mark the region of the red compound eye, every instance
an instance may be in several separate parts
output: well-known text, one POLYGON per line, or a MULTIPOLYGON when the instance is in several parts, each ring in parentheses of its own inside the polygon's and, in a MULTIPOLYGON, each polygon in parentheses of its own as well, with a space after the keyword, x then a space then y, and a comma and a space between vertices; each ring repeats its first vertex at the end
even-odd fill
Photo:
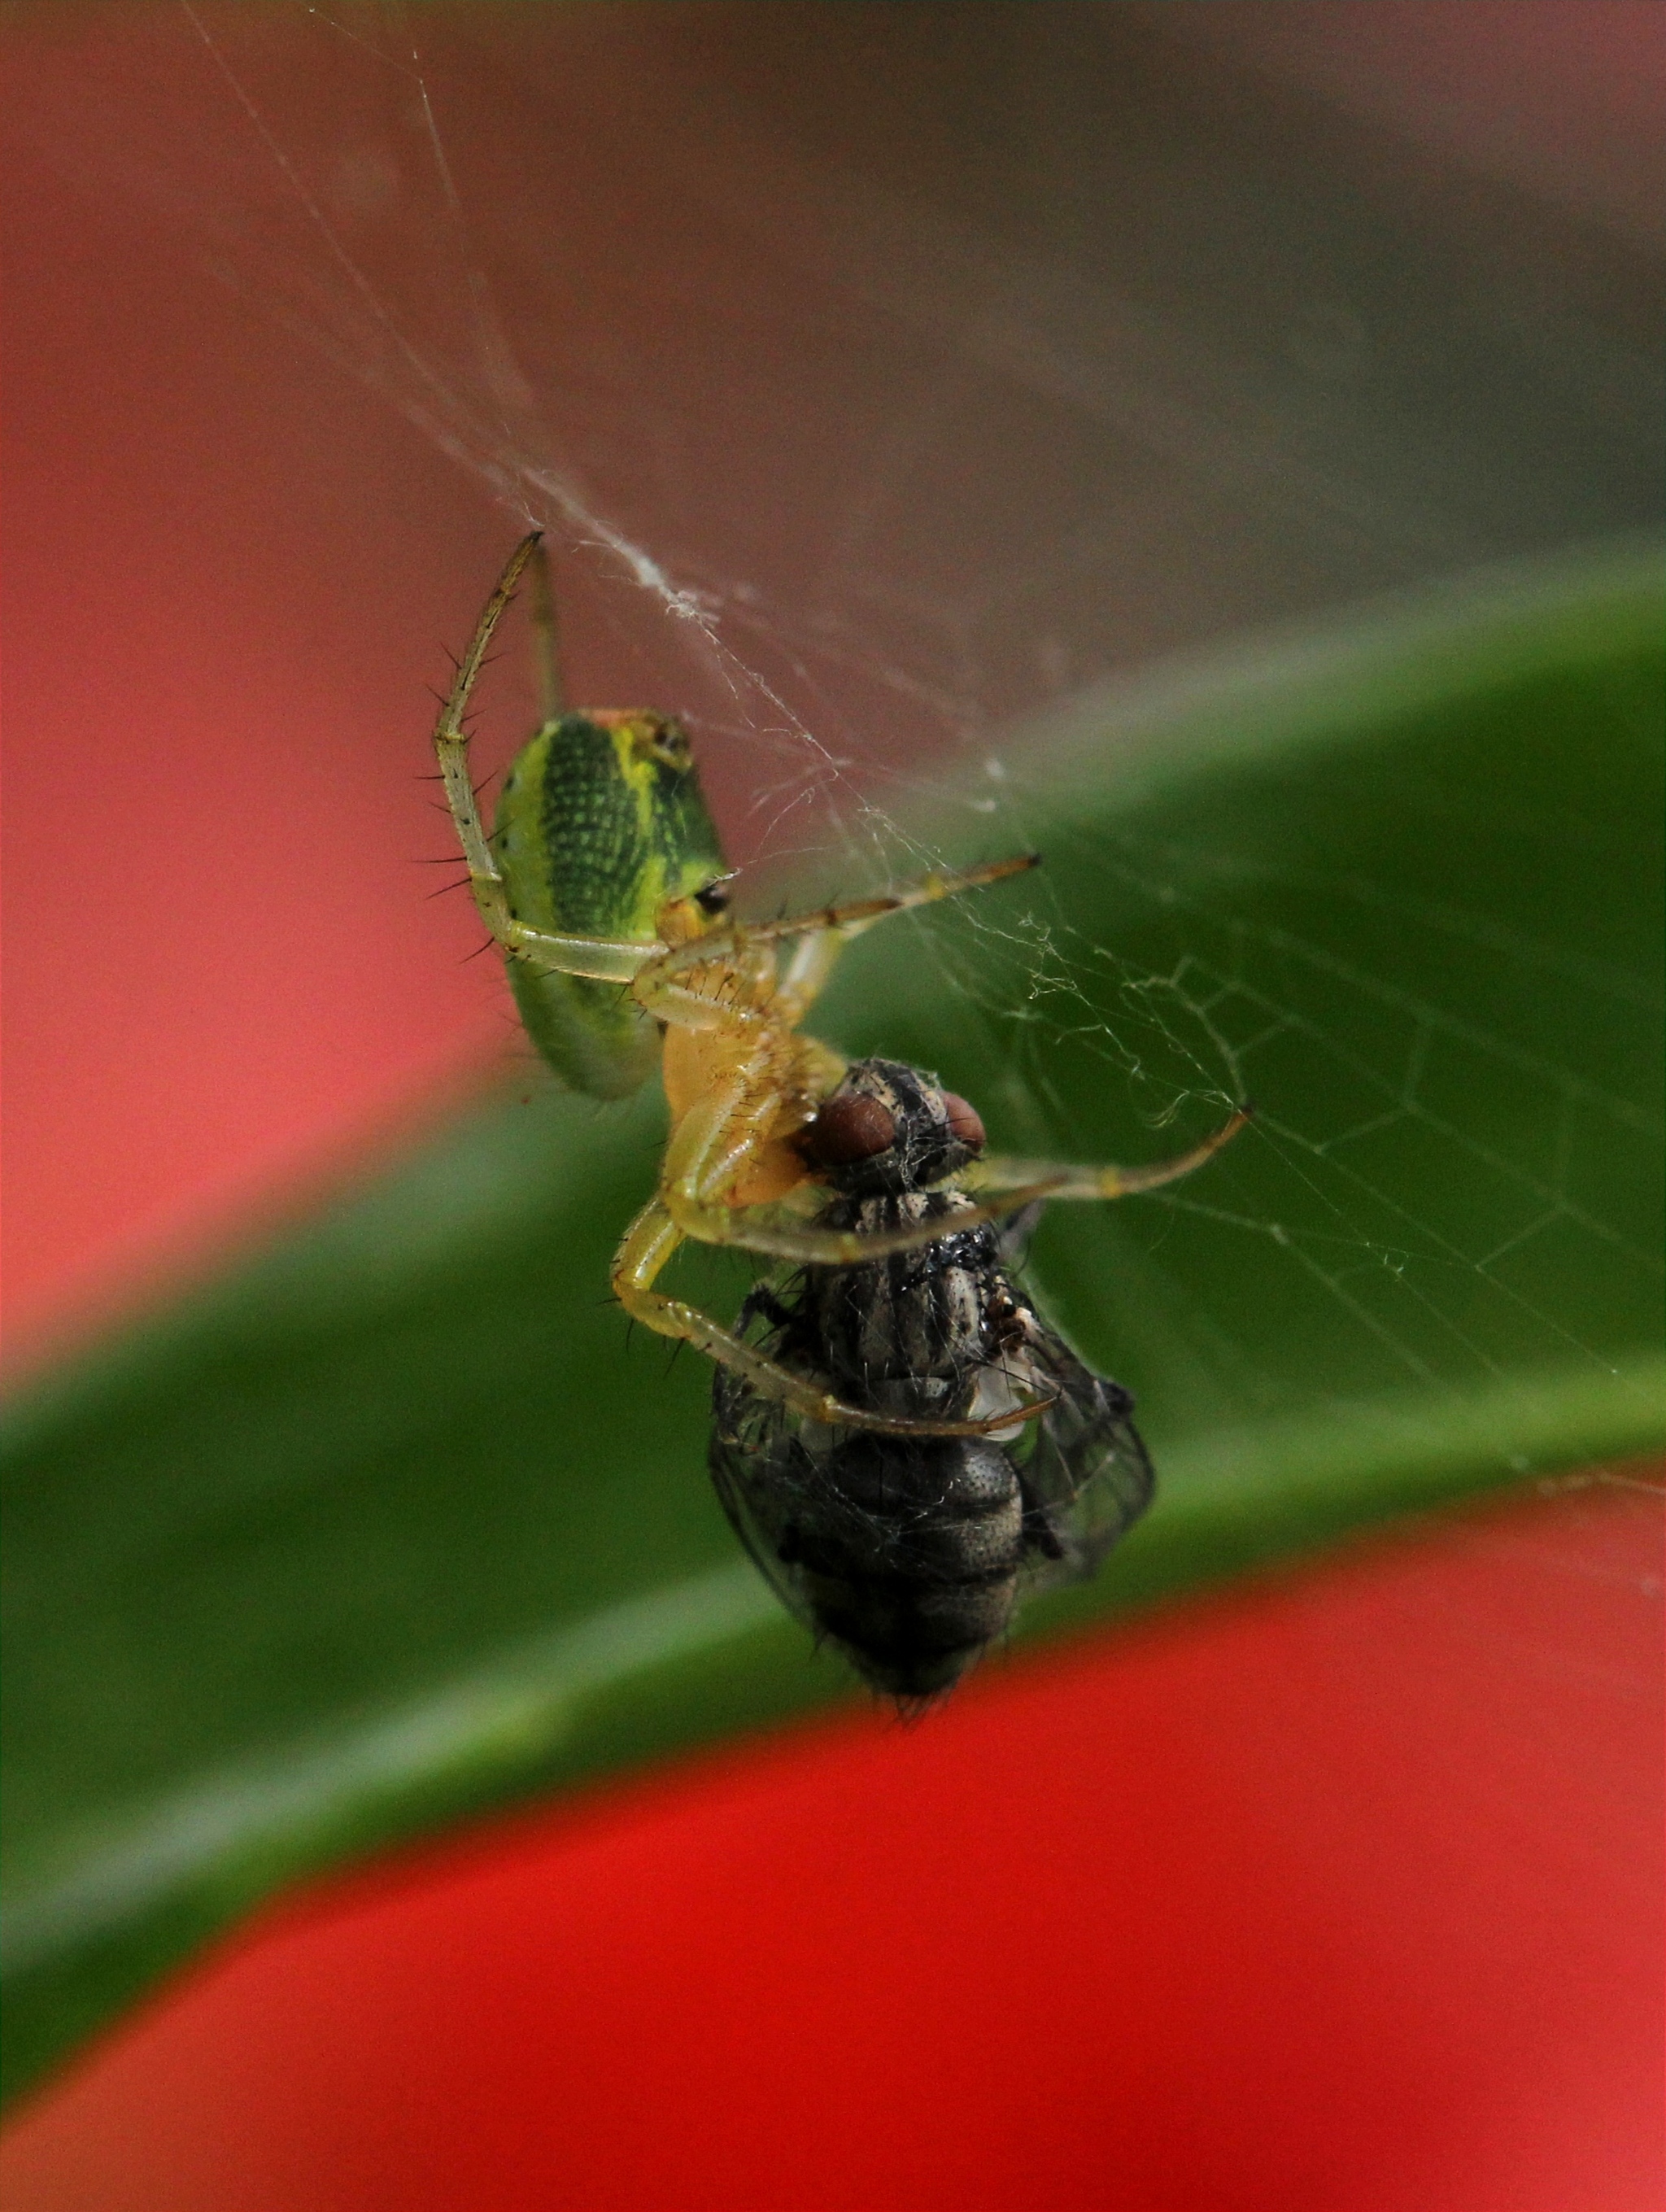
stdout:
POLYGON ((981 1118, 974 1108, 963 1097, 945 1091, 943 1097, 945 1115, 951 1133, 958 1142, 975 1152, 982 1151, 986 1141, 986 1132, 981 1118))
POLYGON ((891 1148, 896 1139, 896 1122, 890 1110, 875 1099, 859 1096, 836 1097, 824 1103, 814 1120, 800 1133, 796 1146, 800 1155, 811 1166, 834 1170, 875 1157, 891 1148))

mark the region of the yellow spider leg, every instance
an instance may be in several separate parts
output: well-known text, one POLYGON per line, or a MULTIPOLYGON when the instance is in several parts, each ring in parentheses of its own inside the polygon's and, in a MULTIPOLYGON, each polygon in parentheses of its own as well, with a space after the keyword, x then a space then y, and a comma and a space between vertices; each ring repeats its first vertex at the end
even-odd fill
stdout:
POLYGON ((540 542, 536 532, 518 544, 483 611, 470 645, 458 665, 453 687, 442 706, 433 738, 447 800, 473 884, 502 885, 478 812, 468 765, 468 736, 462 725, 467 704, 496 627, 512 599, 521 572, 540 542))
POLYGON ((715 1232, 731 1212, 719 1194, 731 1189, 761 1150, 786 1095, 778 1054, 760 1052, 732 1063, 681 1115, 666 1147, 661 1168, 660 1199, 684 1235, 708 1242, 727 1241, 715 1232))
POLYGON ((733 956, 744 943, 757 944, 829 931, 848 939, 892 915, 1022 873, 1039 864, 1039 855, 1025 854, 954 874, 930 874, 914 885, 863 899, 844 902, 775 921, 729 922, 672 950, 665 960, 667 974, 705 960, 721 961, 733 956))
MULTIPOLYGON (((761 978, 752 975, 746 956, 755 935, 749 925, 690 940, 699 957, 695 961, 685 957, 689 947, 656 948, 633 979, 633 994, 645 1010, 668 1024, 706 1030, 731 1029, 754 1042, 766 1030, 784 1034, 793 1030, 825 981, 842 945, 837 932, 813 932, 802 939, 777 982, 767 962, 761 978), (701 967, 710 968, 710 976, 698 975, 701 967)), ((830 1062, 834 1057, 827 1047, 812 1047, 830 1062)))
POLYGON ((812 1382, 760 1353, 691 1304, 654 1290, 651 1285, 683 1240, 677 1224, 657 1199, 641 1209, 627 1232, 615 1259, 611 1277, 614 1291, 630 1316, 660 1334, 690 1342, 708 1356, 742 1375, 761 1396, 784 1403, 805 1419, 827 1425, 865 1429, 893 1435, 968 1436, 988 1434, 1039 1416, 1053 1401, 1046 1399, 976 1421, 939 1422, 886 1414, 847 1404, 812 1382))
POLYGON ((543 933, 515 920, 509 913, 504 886, 480 819, 468 763, 469 737, 462 724, 467 703, 496 627, 511 600, 523 568, 539 550, 539 533, 532 533, 517 546, 485 606, 435 726, 434 742, 447 801, 459 836, 477 907, 490 933, 508 951, 544 969, 609 981, 630 982, 645 961, 666 950, 656 942, 584 939, 543 933))
POLYGON ((678 1011, 686 1005, 671 975, 705 960, 724 964, 739 957, 745 947, 794 938, 798 940, 780 974, 769 1002, 769 1018, 790 1028, 797 1026, 824 987, 846 942, 892 915, 1018 872, 1035 864, 1033 856, 999 862, 958 877, 931 878, 911 889, 770 923, 737 922, 723 926, 677 949, 637 994, 661 1019, 697 1018, 699 1026, 715 1026, 714 1018, 678 1011))
POLYGON ((685 982, 670 980, 666 972, 676 955, 658 945, 637 949, 650 955, 632 976, 633 994, 646 1011, 668 1025, 700 1030, 730 1030, 749 1037, 754 1033, 783 1027, 769 1007, 749 1007, 731 998, 713 996, 685 982))
POLYGON ((800 1264, 842 1267, 857 1265, 928 1245, 984 1222, 1005 1218, 1035 1200, 1110 1200, 1155 1189, 1188 1176, 1217 1153, 1251 1118, 1248 1109, 1240 1109, 1201 1145, 1164 1161, 1129 1168, 988 1159, 948 1180, 945 1188, 964 1185, 982 1194, 977 1205, 890 1232, 841 1231, 781 1224, 768 1208, 755 1220, 751 1209, 714 1208, 667 1190, 666 1201, 690 1236, 800 1264))
POLYGON ((1236 1110, 1217 1130, 1186 1152, 1158 1162, 1135 1166, 1075 1164, 1013 1159, 993 1154, 977 1161, 956 1179, 970 1190, 997 1194, 1002 1212, 1037 1194, 1064 1200, 1111 1200, 1157 1189, 1185 1177, 1207 1163, 1249 1124, 1254 1109, 1244 1106, 1236 1110))
POLYGON ((780 1019, 796 1027, 824 988, 846 943, 900 908, 888 906, 879 914, 835 927, 817 927, 799 936, 779 976, 773 1004, 780 1019))
POLYGON ((515 920, 508 913, 501 881, 493 888, 471 877, 477 906, 489 929, 509 955, 545 970, 628 985, 634 981, 644 963, 664 950, 656 941, 591 939, 545 933, 515 920))
POLYGON ((779 1019, 795 1028, 824 987, 849 934, 860 933, 817 928, 799 938, 781 974, 772 1005, 779 1019))

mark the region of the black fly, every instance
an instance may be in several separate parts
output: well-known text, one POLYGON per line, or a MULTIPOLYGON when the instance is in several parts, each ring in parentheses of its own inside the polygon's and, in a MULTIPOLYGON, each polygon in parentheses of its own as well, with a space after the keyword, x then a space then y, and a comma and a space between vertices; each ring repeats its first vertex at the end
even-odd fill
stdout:
POLYGON ((1088 1576, 1149 1504, 1154 1477, 1124 1389, 1092 1373, 1043 1319, 1012 1276, 1012 1249, 1025 1218, 1004 1235, 985 1221, 956 1232, 952 1219, 974 1207, 952 1181, 983 1149, 983 1127, 973 1109, 920 1072, 894 1060, 857 1061, 800 1139, 805 1157, 831 1192, 818 1224, 873 1235, 940 1218, 945 1233, 927 1245, 848 1267, 811 1266, 748 1297, 739 1323, 748 1341, 850 1402, 921 1419, 967 1420, 1013 1410, 1013 1426, 980 1437, 897 1437, 811 1422, 724 1365, 715 1372, 710 1468, 721 1501, 742 1541, 793 1611, 844 1653, 874 1687, 906 1705, 946 1692, 1012 1620, 1021 1591, 1088 1576), (1038 1419, 1022 1418, 1038 1399, 1050 1401, 1038 1419))

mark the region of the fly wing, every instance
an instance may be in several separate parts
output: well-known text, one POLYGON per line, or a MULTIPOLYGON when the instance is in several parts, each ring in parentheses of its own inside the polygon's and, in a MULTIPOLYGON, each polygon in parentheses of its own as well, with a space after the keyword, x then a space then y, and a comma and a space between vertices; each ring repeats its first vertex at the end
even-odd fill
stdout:
POLYGON ((1018 1471, 1025 1504, 1026 1538, 1033 1564, 1032 1588, 1088 1577, 1146 1509, 1155 1485, 1151 1461, 1132 1419, 1134 1397, 1117 1382, 1095 1375, 1031 1310, 1029 1358, 1041 1388, 1054 1394, 1054 1403, 1036 1424, 1036 1445, 1018 1471))
POLYGON ((739 1540, 789 1611, 818 1634, 821 1633, 804 1591, 801 1571, 781 1555, 792 1550, 797 1505, 810 1465, 799 1438, 800 1419, 778 1401, 763 1398, 732 1370, 718 1367, 714 1384, 714 1417, 708 1465, 716 1494, 739 1540))

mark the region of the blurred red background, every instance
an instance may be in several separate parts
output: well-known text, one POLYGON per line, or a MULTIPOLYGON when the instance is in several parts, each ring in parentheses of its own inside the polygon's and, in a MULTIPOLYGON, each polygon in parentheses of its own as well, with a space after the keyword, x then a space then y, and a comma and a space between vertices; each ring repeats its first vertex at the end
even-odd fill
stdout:
POLYGON ((125 2212, 520 2212, 531 2208, 1002 2211, 1013 2207, 1428 2212, 1639 2212, 1659 2202, 1657 1624, 1634 1560, 1659 1534, 1658 1495, 1584 1488, 1020 1666, 996 1665, 921 1728, 856 1716, 703 1761, 350 1880, 267 1918, 23 2115, 0 2156, 8 2206, 125 2212))
MULTIPOLYGON (((1619 1483, 1559 1490, 1042 1660, 993 1666, 946 1712, 909 1731, 860 1715, 806 1729, 368 1873, 275 1914, 128 2026, 14 2123, 0 2160, 8 2206, 257 2212, 400 2207, 1315 2207, 1315 2212, 1627 2212, 1660 2202, 1658 1748, 1658 1497, 1619 1483)), ((502 994, 461 953, 471 927, 408 862, 441 848, 418 782, 441 641, 459 638, 515 526, 376 395, 288 336, 151 218, 23 151, 8 163, 7 536, 9 1310, 24 1364, 156 1287, 453 1095, 504 1037, 502 994)), ((109 20, 41 11, 30 26, 47 77, 111 70, 109 20)), ((1639 11, 1602 13, 1623 57, 1639 11)))

